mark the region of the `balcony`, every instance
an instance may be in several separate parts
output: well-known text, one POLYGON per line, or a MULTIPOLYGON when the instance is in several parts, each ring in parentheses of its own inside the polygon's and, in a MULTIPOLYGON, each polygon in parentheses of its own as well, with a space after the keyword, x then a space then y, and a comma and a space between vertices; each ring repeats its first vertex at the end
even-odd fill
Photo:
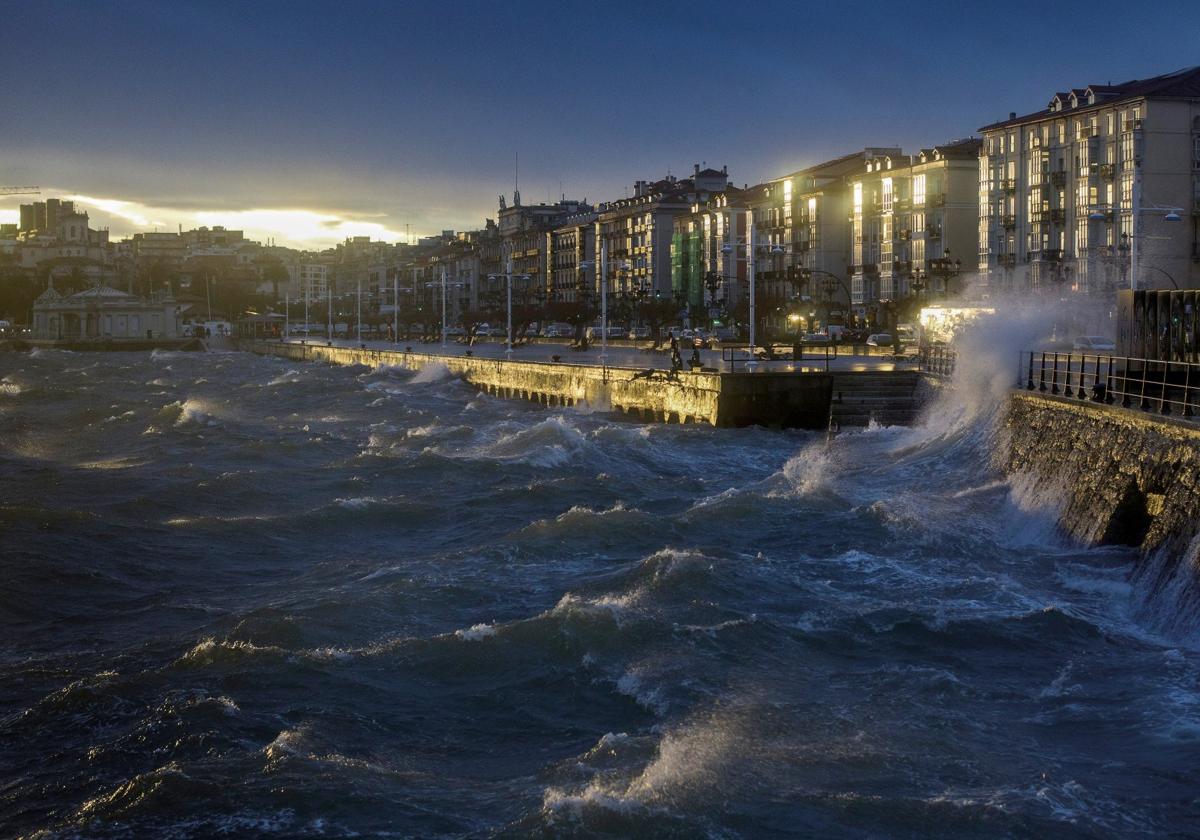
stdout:
POLYGON ((1084 125, 1077 128, 1076 139, 1078 141, 1084 141, 1092 138, 1098 136, 1098 126, 1084 125))
POLYGON ((1067 175, 1066 171, 1060 170, 1058 171, 1053 171, 1049 173, 1050 182, 1056 187, 1062 187, 1066 185, 1067 175))
POLYGON ((1063 261, 1065 255, 1063 249, 1046 249, 1041 252, 1041 260, 1048 262, 1059 262, 1063 261))
POLYGON ((1065 223, 1065 210, 1060 208, 1050 210, 1050 219, 1052 223, 1061 224, 1065 223))
POLYGON ((1041 137, 1039 135, 1035 135, 1030 137, 1030 141, 1029 145, 1031 149, 1036 149, 1041 147, 1042 145, 1041 137))
POLYGON ((1009 214, 1001 216, 1001 223, 1004 228, 1015 228, 1016 224, 1016 216, 1009 214))
POLYGON ((999 181, 999 189, 1005 193, 1014 193, 1016 190, 1016 180, 1013 178, 1009 178, 999 181))
POLYGON ((940 238, 942 234, 942 229, 940 225, 933 224, 935 225, 927 225, 925 230, 926 238, 940 238))
POLYGON ((1098 165, 1098 172, 1101 178, 1108 180, 1114 179, 1115 175, 1115 164, 1109 163, 1103 163, 1098 165))
POLYGON ((1008 254, 1001 254, 997 256, 997 263, 999 267, 1012 268, 1016 266, 1016 255, 1010 253, 1008 254))
POLYGON ((1127 132, 1141 129, 1143 120, 1139 118, 1137 119, 1132 119, 1124 120, 1122 125, 1123 131, 1127 132))
POLYGON ((926 205, 933 207, 943 207, 947 201, 944 193, 937 193, 935 194, 928 194, 926 201, 926 205))

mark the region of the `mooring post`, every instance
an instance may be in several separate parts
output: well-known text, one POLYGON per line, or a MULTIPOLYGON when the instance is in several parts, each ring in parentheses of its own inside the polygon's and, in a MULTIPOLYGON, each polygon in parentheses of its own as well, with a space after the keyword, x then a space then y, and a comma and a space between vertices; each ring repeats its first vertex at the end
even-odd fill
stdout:
POLYGON ((1044 393, 1047 389, 1046 382, 1046 353, 1042 351, 1041 355, 1039 377, 1039 391, 1044 393))
POLYGON ((1051 393, 1056 395, 1059 393, 1058 378, 1058 353, 1054 353, 1053 364, 1052 386, 1051 393))

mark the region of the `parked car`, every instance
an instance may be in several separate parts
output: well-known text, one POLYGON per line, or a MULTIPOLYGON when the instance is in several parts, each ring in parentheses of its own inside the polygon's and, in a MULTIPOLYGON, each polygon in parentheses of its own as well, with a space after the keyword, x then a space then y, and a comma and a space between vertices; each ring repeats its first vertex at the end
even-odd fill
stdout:
POLYGON ((735 338, 735 333, 732 328, 724 327, 713 329, 711 336, 713 340, 725 342, 733 341, 735 338))
POLYGON ((869 336, 866 342, 868 346, 879 347, 889 347, 893 345, 893 338, 891 334, 885 333, 877 333, 869 336))
POLYGON ((1094 353, 1101 352, 1115 352, 1116 347, 1114 341, 1102 336, 1081 336, 1074 339, 1073 348, 1075 350, 1094 353))
POLYGON ((646 327, 634 327, 628 331, 627 338, 631 340, 638 340, 650 338, 650 330, 646 327))
POLYGON ((561 338, 574 336, 575 329, 571 325, 566 323, 552 323, 545 326, 542 332, 543 337, 556 337, 561 338))
POLYGON ((828 344, 832 341, 831 336, 825 333, 807 333, 801 339, 802 343, 811 344, 828 344))

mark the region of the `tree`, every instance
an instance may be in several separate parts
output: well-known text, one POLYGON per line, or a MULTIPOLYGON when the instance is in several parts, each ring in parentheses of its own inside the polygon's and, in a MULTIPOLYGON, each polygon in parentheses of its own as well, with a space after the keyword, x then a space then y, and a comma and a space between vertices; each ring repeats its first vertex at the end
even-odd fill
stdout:
POLYGON ((672 298, 664 298, 655 296, 642 301, 638 307, 639 315, 649 328, 654 349, 658 349, 662 343, 662 327, 678 320, 681 307, 679 303, 672 298))

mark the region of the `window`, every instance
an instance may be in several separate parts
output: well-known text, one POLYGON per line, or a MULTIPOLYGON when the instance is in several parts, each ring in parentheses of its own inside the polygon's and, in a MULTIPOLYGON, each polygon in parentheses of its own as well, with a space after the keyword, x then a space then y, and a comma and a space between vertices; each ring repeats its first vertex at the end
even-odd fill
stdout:
POLYGON ((926 199, 926 178, 925 174, 921 174, 913 176, 912 184, 913 202, 914 206, 924 204, 926 199))
POLYGON ((893 182, 892 178, 884 178, 882 181, 882 208, 884 212, 891 212, 893 207, 893 182))

